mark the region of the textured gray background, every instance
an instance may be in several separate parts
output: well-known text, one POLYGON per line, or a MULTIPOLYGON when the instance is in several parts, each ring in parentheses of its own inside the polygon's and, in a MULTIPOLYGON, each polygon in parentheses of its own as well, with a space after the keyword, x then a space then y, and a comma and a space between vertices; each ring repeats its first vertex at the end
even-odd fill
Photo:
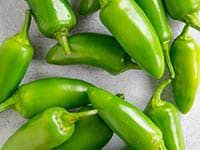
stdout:
MULTIPOLYGON (((47 39, 42 36, 38 31, 33 21, 31 28, 30 36, 35 48, 35 54, 34 59, 29 69, 23 82, 27 82, 33 80, 43 77, 56 76, 70 77, 80 79, 96 84, 96 85, 111 91, 115 93, 117 92, 121 92, 125 93, 127 99, 129 99, 131 103, 143 110, 147 103, 154 89, 159 82, 151 78, 145 73, 142 71, 128 71, 117 76, 112 76, 104 71, 93 67, 85 66, 59 66, 49 65, 45 63, 44 58, 47 51, 51 46, 55 44, 54 40, 47 39)), ((25 1, 21 0, 0 0, 0 44, 5 38, 14 34, 20 30, 22 22, 24 18, 24 11, 27 7, 25 1)), ((200 150, 200 101, 197 100, 191 112, 184 116, 181 116, 185 138, 187 150, 200 150)), ((25 120, 22 118, 15 112, 11 110, 5 112, 0 114, 0 147, 11 134, 24 123, 25 120)), ((84 17, 78 16, 78 24, 72 32, 73 33, 91 31, 89 32, 109 33, 103 26, 100 22, 98 18, 98 12, 88 17, 84 17)), ((117 136, 114 136, 112 140, 107 145, 104 150, 122 150, 125 146, 124 142, 120 140, 117 136)), ((182 28, 182 24, 176 21, 170 20, 174 35, 173 34, 174 39, 180 32, 182 28)), ((191 30, 191 34, 200 44, 200 33, 194 30, 191 30)), ((172 96, 169 88, 164 94, 164 98, 167 99, 172 100, 172 96)), ((77 0, 72 0, 73 7, 77 10, 77 0)), ((200 99, 200 93, 199 91, 196 99, 200 99)))

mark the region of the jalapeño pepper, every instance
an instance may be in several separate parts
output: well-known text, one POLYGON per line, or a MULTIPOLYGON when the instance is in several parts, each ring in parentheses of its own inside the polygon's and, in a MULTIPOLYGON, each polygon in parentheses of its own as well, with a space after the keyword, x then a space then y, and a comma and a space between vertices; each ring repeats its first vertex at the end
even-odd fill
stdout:
POLYGON ((58 146, 70 138, 74 132, 75 124, 75 122, 79 120, 79 118, 85 117, 88 116, 94 115, 98 112, 96 110, 92 110, 84 112, 76 113, 70 113, 65 110, 65 109, 57 107, 53 107, 48 109, 32 118, 19 129, 15 132, 15 134, 10 137, 3 146, 2 150, 29 150, 27 149, 34 150, 50 150, 58 146))
POLYGON ((46 37, 53 38, 57 39, 62 46, 66 54, 70 54, 70 49, 68 45, 67 39, 68 31, 75 26, 76 22, 76 17, 68 1, 69 0, 27 0, 29 6, 31 10, 37 24, 41 33, 45 35, 46 37))
POLYGON ((101 8, 100 14, 100 18, 102 22, 108 29, 113 35, 121 45, 126 52, 130 55, 138 65, 149 73, 154 77, 160 79, 163 75, 165 66, 164 62, 164 58, 160 42, 158 37, 151 23, 148 18, 143 11, 134 0, 100 0, 101 8))
POLYGON ((12 94, 19 84, 23 78, 33 57, 33 48, 30 42, 28 32, 31 20, 31 15, 29 10, 27 10, 26 13, 24 24, 22 30, 22 31, 11 37, 5 40, 0 47, 0 58, 1 56, 0 63, 0 103, 2 102, 12 94))

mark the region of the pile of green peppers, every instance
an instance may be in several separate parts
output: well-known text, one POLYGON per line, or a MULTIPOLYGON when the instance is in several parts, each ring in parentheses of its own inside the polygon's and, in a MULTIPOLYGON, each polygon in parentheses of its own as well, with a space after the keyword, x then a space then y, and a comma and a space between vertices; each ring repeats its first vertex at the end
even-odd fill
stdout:
POLYGON ((81 0, 79 6, 79 14, 86 16, 100 10, 99 16, 103 25, 111 32, 112 36, 98 33, 80 33, 69 36, 70 30, 76 26, 77 18, 70 3, 66 0, 26 0, 29 8, 25 14, 25 20, 21 31, 13 36, 5 40, 0 46, 0 113, 11 108, 28 120, 2 145, 2 150, 77 150, 101 150, 110 140, 114 133, 117 135, 126 143, 130 150, 185 150, 185 143, 181 123, 179 116, 179 111, 184 114, 188 113, 192 108, 198 88, 200 79, 200 47, 197 43, 189 34, 189 29, 192 27, 200 31, 200 20, 199 16, 200 8, 200 0, 125 0, 81 0), (126 101, 123 94, 114 94, 85 81, 70 78, 52 77, 40 79, 20 85, 20 84, 26 73, 33 57, 34 49, 31 43, 28 32, 31 24, 31 17, 32 15, 41 33, 46 37, 55 39, 59 42, 50 49, 46 56, 47 63, 60 65, 83 64, 101 68, 114 75, 121 73, 130 69, 138 69, 146 71, 150 76, 157 79, 161 79, 165 72, 165 63, 168 69, 169 76, 158 85, 152 95, 144 111, 126 101), (183 21, 185 25, 181 34, 172 42, 172 32, 167 17, 167 13, 173 18, 177 20, 183 21), (166 87, 171 84, 175 105, 168 101, 162 100, 161 96, 166 87))

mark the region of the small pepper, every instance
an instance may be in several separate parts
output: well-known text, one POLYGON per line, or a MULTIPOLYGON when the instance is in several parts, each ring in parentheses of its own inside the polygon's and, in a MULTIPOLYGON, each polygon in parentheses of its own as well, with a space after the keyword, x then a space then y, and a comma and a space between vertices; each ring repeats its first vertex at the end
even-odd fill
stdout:
POLYGON ((200 7, 200 0, 164 0, 167 10, 170 16, 175 19, 178 20, 185 22, 186 24, 190 24, 190 25, 198 30, 200 30, 200 19, 199 15, 200 7))
POLYGON ((100 5, 99 0, 81 0, 79 6, 79 13, 82 15, 86 16, 90 14, 95 12, 100 9, 100 5))
MULTIPOLYGON (((53 150, 101 150, 106 143, 110 140, 113 134, 112 130, 108 127, 105 123, 98 115, 95 115, 93 116, 82 118, 80 120, 76 122, 75 127, 75 131, 71 138, 53 150)), ((80 111, 87 111, 91 109, 92 108, 86 107, 88 108, 84 108, 80 111)))
POLYGON ((71 49, 71 54, 67 55, 64 54, 62 47, 58 44, 53 47, 48 53, 46 57, 46 60, 48 63, 60 65, 81 64, 85 64, 94 66, 102 68, 112 74, 118 74, 125 71, 129 69, 139 69, 139 66, 132 62, 130 57, 126 54, 116 40, 112 37, 107 35, 92 33, 80 33, 82 34, 77 34, 70 37, 69 38, 69 45, 71 49))
POLYGON ((55 108, 50 108, 32 118, 19 129, 15 132, 15 134, 10 137, 3 146, 2 150, 50 150, 58 146, 70 138, 74 132, 75 124, 75 122, 79 120, 79 118, 80 118, 97 114, 97 110, 91 110, 86 112, 76 113, 70 113, 65 110, 65 109, 57 107, 53 107, 55 108))
POLYGON ((148 17, 152 24, 154 28, 157 33, 161 43, 163 50, 163 52, 165 56, 165 60, 168 66, 168 68, 172 78, 176 77, 175 76, 174 68, 173 68, 170 57, 170 50, 169 45, 172 38, 172 32, 168 22, 167 18, 163 5, 162 0, 136 0, 137 4, 141 7, 148 17))
POLYGON ((159 39, 151 23, 148 18, 143 11, 134 0, 100 0, 101 8, 100 14, 100 18, 102 22, 108 29, 113 35, 121 45, 122 47, 139 66, 145 70, 154 77, 160 79, 163 75, 165 66, 163 53, 159 39))
POLYGON ((153 95, 150 101, 145 110, 145 112, 155 124, 159 127, 163 134, 164 141, 167 149, 172 150, 185 150, 184 138, 183 136, 181 124, 179 117, 179 114, 177 108, 172 104, 170 102, 164 101, 161 99, 161 95, 164 89, 171 81, 172 80, 169 79, 165 80, 158 86, 153 95))
POLYGON ((97 109, 100 116, 112 130, 128 144, 133 148, 135 148, 139 150, 166 150, 162 136, 162 134, 159 128, 141 111, 134 106, 120 98, 111 94, 108 92, 101 89, 95 88, 90 87, 89 89, 88 87, 88 93, 89 99, 93 107, 97 109))
POLYGON ((70 29, 74 27, 76 23, 76 17, 68 1, 69 0, 27 0, 27 2, 31 10, 37 24, 41 33, 47 37, 49 38, 53 38, 57 39, 62 46, 66 54, 70 54, 70 49, 68 45, 67 38, 68 33, 70 29))
POLYGON ((59 106, 57 107, 74 108, 79 107, 83 105, 87 105, 89 103, 87 93, 86 95, 87 89, 88 87, 92 86, 94 86, 89 83, 80 80, 65 78, 45 78, 47 79, 42 79, 38 80, 25 84, 18 88, 16 92, 6 101, 2 104, 0 106, 0 112, 11 108, 20 113, 23 117, 28 118, 29 118, 40 112, 41 112, 48 108, 59 106))
POLYGON ((172 82, 172 87, 173 91, 174 99, 180 111, 185 114, 190 110, 193 105, 198 87, 200 78, 200 48, 198 44, 188 33, 190 26, 186 25, 183 31, 179 37, 173 42, 171 50, 171 57, 173 65, 175 70, 176 76, 172 82))
POLYGON ((12 94, 19 84, 23 78, 33 57, 33 48, 30 42, 28 33, 31 20, 31 15, 29 10, 27 10, 26 13, 24 24, 22 28, 22 31, 11 37, 5 40, 0 47, 0 98, 0 103, 2 102, 12 94))

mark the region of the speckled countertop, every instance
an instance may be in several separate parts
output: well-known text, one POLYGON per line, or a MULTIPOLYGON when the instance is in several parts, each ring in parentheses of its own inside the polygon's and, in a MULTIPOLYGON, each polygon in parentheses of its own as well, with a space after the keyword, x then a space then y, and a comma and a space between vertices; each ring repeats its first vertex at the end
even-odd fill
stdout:
MULTIPOLYGON (((59 66, 49 65, 45 63, 44 58, 45 54, 51 46, 55 44, 54 40, 47 39, 42 36, 38 31, 34 22, 33 21, 31 28, 30 36, 35 48, 35 54, 34 59, 29 69, 23 82, 27 82, 44 77, 55 76, 69 77, 73 78, 82 79, 86 81, 90 82, 98 86, 106 89, 116 93, 121 92, 125 93, 127 99, 133 104, 143 110, 147 103, 154 89, 159 82, 151 78, 145 73, 142 71, 128 71, 117 76, 113 76, 100 69, 83 65, 67 66, 59 66)), ((24 11, 27 7, 25 1, 21 0, 0 0, 0 43, 7 37, 8 37, 20 30, 24 17, 24 11)), ((197 99, 195 104, 192 110, 187 115, 181 116, 185 138, 187 150, 200 150, 200 144, 200 91, 199 91, 196 99, 197 99)), ((9 110, 0 114, 0 147, 11 134, 25 122, 25 120, 12 110, 9 110)), ((78 16, 78 24, 72 33, 83 32, 88 32, 109 33, 100 22, 98 18, 98 13, 97 13, 87 17, 78 16)), ((114 136, 112 140, 106 145, 105 150, 123 150, 125 146, 124 142, 120 140, 117 136, 114 136)), ((174 39, 181 31, 183 25, 176 21, 170 20, 174 35, 173 34, 174 39)), ((191 30, 191 34, 200 44, 200 33, 194 30, 191 30)), ((167 99, 172 100, 171 89, 167 89, 164 94, 164 98, 167 99)), ((77 4, 79 0, 71 0, 74 8, 77 10, 77 4)))

